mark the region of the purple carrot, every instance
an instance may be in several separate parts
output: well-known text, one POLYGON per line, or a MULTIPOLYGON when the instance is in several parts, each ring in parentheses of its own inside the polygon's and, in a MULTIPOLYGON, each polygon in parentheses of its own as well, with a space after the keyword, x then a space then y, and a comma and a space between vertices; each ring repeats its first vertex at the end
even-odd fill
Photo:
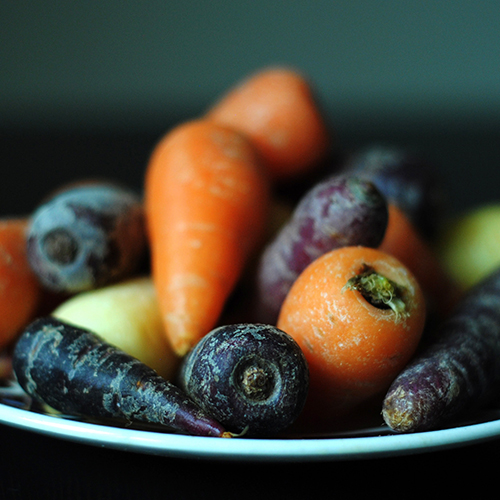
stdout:
POLYGON ((116 282, 136 272, 146 254, 147 245, 143 209, 140 198, 132 191, 123 187, 106 182, 90 182, 61 189, 37 208, 31 216, 27 240, 27 254, 30 265, 44 287, 57 292, 72 293, 89 290, 116 282))
POLYGON ((338 247, 360 245, 376 248, 383 239, 387 225, 388 213, 386 200, 372 182, 350 175, 339 175, 327 179, 319 183, 306 193, 297 206, 291 218, 264 251, 261 257, 257 271, 256 320, 263 323, 275 324, 282 304, 291 286, 300 273, 314 260, 325 253, 338 247))
POLYGON ((398 147, 379 144, 374 144, 357 151, 352 154, 346 159, 342 168, 343 172, 358 176, 372 181, 386 198, 405 212, 418 230, 424 235, 430 238, 434 237, 441 222, 446 207, 447 197, 444 187, 433 165, 422 158, 417 154, 398 147))
POLYGON ((206 414, 182 391, 173 384, 159 376, 156 372, 133 357, 104 342, 92 332, 72 326, 51 317, 44 317, 36 320, 27 327, 18 340, 13 355, 13 368, 18 381, 25 392, 34 398, 65 414, 98 418, 107 418, 163 425, 173 431, 194 435, 224 437, 231 437, 220 424, 206 414))
POLYGON ((437 428, 468 409, 475 407, 479 408, 498 396, 500 388, 500 269, 470 290, 449 318, 441 326, 435 337, 393 382, 386 395, 383 404, 383 416, 386 424, 396 432, 412 432, 437 428))
POLYGON ((232 431, 254 437, 270 436, 281 432, 294 422, 302 410, 308 393, 309 383, 309 371, 306 359, 301 349, 292 337, 272 325, 258 324, 231 324, 216 328, 203 337, 184 359, 179 375, 179 384, 191 398, 207 412, 232 431))

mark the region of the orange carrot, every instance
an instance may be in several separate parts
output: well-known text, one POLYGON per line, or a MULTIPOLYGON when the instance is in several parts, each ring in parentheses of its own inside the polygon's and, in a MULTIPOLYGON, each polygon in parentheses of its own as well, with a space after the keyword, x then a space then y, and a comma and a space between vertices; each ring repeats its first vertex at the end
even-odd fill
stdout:
POLYGON ((42 294, 38 281, 29 266, 26 254, 26 238, 28 223, 27 219, 22 218, 0 219, 0 318, 0 348, 5 347, 20 331, 26 325, 30 322, 39 304, 42 294))
POLYGON ((417 280, 407 268, 395 258, 377 249, 351 245, 331 251, 312 262, 297 278, 283 304, 276 326, 292 336, 302 348, 310 368, 310 392, 300 421, 318 429, 327 426, 369 400, 383 393, 413 355, 421 339, 426 317, 425 299, 417 280))
POLYGON ((247 134, 253 142, 264 160, 272 178, 276 180, 289 179, 308 171, 325 157, 330 147, 330 135, 313 96, 310 85, 302 75, 290 68, 273 67, 265 69, 250 76, 222 97, 207 113, 207 117, 221 123, 229 125, 247 134))
POLYGON ((428 299, 430 308, 434 310, 443 318, 449 314, 462 294, 462 290, 459 286, 445 270, 433 249, 427 241, 422 238, 409 219, 402 210, 390 203, 388 225, 384 239, 379 248, 397 258, 409 268, 417 278, 428 299))
POLYGON ((197 341, 213 328, 247 261, 265 234, 266 217, 270 193, 268 180, 259 162, 258 156, 250 142, 238 132, 212 121, 200 119, 182 124, 167 133, 154 150, 147 168, 145 188, 145 205, 151 249, 152 272, 167 336, 176 353, 181 356, 185 355, 197 341))

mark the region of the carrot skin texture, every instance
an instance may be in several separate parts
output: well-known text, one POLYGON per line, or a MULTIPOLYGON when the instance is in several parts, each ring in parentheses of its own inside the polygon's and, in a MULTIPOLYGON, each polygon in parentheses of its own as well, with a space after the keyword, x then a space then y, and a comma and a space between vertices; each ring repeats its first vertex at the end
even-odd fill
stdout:
POLYGON ((160 377, 156 372, 136 359, 102 340, 90 331, 75 327, 51 317, 43 317, 34 321, 26 328, 15 346, 12 363, 14 372, 18 381, 27 394, 66 414, 98 418, 112 418, 147 423, 160 424, 178 432, 197 435, 223 437, 225 432, 220 424, 208 417, 176 386, 160 377))
POLYGON ((234 432, 245 432, 245 436, 269 436, 279 433, 291 425, 299 415, 304 405, 308 390, 309 376, 307 362, 298 344, 286 333, 270 325, 252 323, 225 325, 212 330, 185 356, 179 375, 179 386, 209 414, 213 416, 227 428, 234 432))
POLYGON ((373 397, 380 397, 380 402, 391 382, 416 352, 424 329, 426 314, 424 297, 418 282, 408 269, 395 258, 376 249, 357 246, 335 249, 316 259, 305 269, 294 283, 282 306, 277 326, 295 339, 302 349, 308 362, 310 373, 310 384, 308 398, 299 421, 308 430, 330 427, 340 417, 347 415, 373 397), (348 282, 360 273, 366 264, 404 289, 405 314, 401 315, 392 310, 375 306, 365 299, 360 291, 345 288, 348 282))
POLYGON ((368 247, 377 247, 384 237, 388 221, 388 213, 387 202, 372 182, 349 175, 339 175, 327 179, 317 184, 305 194, 294 211, 290 219, 265 249, 260 259, 257 272, 256 315, 257 321, 274 324, 277 320, 281 306, 293 283, 299 275, 312 261, 329 251, 339 247, 360 245, 368 247))
POLYGON ((415 432, 437 428, 473 406, 478 408, 497 397, 500 386, 500 299, 500 271, 496 271, 473 288, 465 295, 449 318, 440 326, 432 343, 425 348, 399 375, 394 381, 386 394, 383 404, 383 416, 387 425, 396 432, 415 432))
POLYGON ((254 148, 244 136, 228 127, 204 120, 195 120, 180 125, 165 135, 154 150, 146 171, 145 202, 151 251, 152 273, 165 326, 165 332, 175 352, 181 356, 185 355, 199 339, 215 326, 226 302, 250 257, 264 237, 270 196, 269 182, 254 148))

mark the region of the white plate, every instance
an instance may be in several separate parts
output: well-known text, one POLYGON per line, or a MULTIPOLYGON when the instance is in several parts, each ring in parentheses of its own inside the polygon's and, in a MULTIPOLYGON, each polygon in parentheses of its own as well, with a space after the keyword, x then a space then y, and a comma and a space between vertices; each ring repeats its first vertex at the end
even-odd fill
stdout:
POLYGON ((239 438, 229 439, 191 436, 159 432, 146 429, 128 428, 87 422, 61 416, 46 414, 38 410, 26 409, 26 396, 20 396, 17 387, 0 388, 0 423, 58 438, 104 447, 156 455, 229 460, 292 461, 346 460, 410 454, 467 445, 500 437, 500 410, 480 414, 480 423, 463 423, 456 427, 433 431, 402 435, 389 433, 386 427, 362 429, 355 433, 345 434, 322 438, 280 439, 257 439, 239 438))

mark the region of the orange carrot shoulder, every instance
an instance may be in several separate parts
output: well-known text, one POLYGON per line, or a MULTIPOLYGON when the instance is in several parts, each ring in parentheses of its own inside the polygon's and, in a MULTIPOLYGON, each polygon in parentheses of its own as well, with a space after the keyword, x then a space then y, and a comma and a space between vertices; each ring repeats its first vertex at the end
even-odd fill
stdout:
POLYGON ((447 272, 442 265, 432 247, 419 233, 404 212, 393 204, 389 204, 389 220, 385 236, 379 248, 397 258, 407 266, 414 273, 423 289, 431 306, 439 316, 444 317, 448 316, 463 293, 461 288, 447 272))
POLYGON ((213 328, 250 255, 263 238, 269 198, 269 184, 253 147, 244 136, 230 128, 211 121, 200 119, 181 124, 166 134, 154 150, 147 168, 145 188, 145 205, 151 249, 152 272, 167 336, 177 354, 185 355, 196 342, 213 328))

